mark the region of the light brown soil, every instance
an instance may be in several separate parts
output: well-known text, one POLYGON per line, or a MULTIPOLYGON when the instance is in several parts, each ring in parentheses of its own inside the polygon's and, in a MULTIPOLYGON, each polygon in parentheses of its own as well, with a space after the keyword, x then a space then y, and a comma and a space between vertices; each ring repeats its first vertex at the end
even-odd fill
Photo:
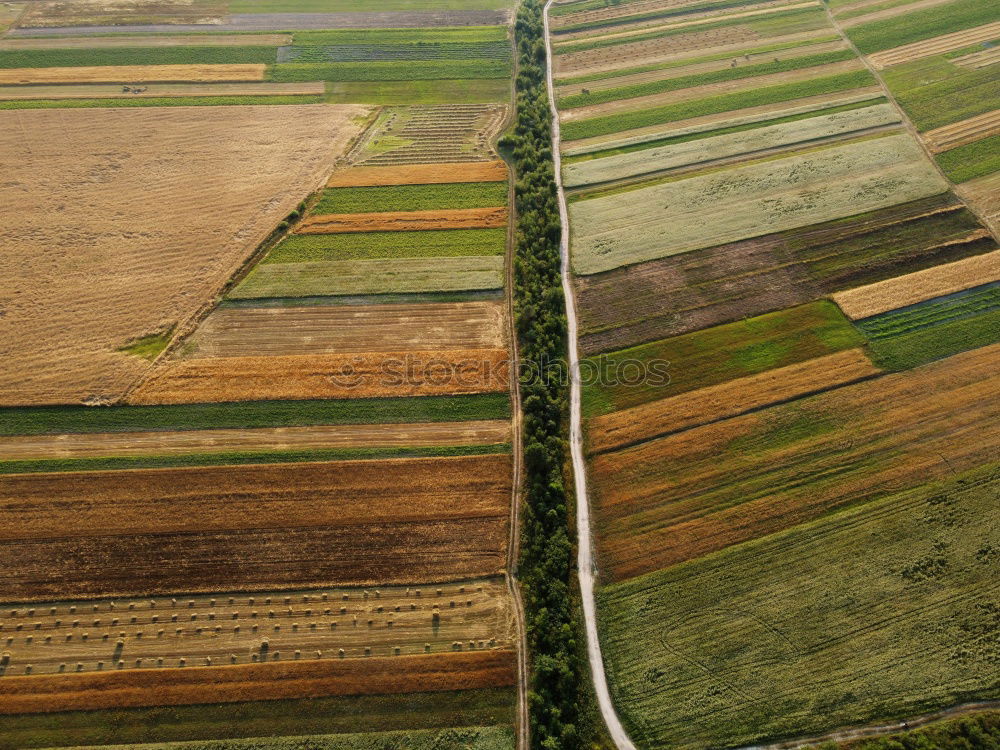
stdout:
POLYGON ((659 436, 742 414, 758 408, 860 380, 880 372, 861 349, 853 349, 795 364, 590 419, 587 426, 588 448, 593 453, 607 452, 659 436))
POLYGON ((97 66, 0 69, 0 84, 98 83, 118 83, 123 84, 153 82, 189 82, 263 81, 266 70, 265 64, 203 64, 185 65, 114 66, 97 66))
POLYGON ((677 102, 710 97, 745 90, 811 79, 818 77, 838 74, 864 69, 864 63, 860 60, 846 60, 841 62, 777 73, 696 86, 663 93, 614 101, 561 111, 560 119, 562 123, 659 106, 677 102))
POLYGON ((7 262, 0 344, 6 366, 0 370, 0 405, 114 401, 150 366, 146 360, 115 351, 138 337, 184 324, 218 294, 225 282, 281 219, 326 178, 343 148, 359 130, 353 119, 368 112, 365 107, 316 105, 0 111, 0 205, 0 239, 7 262))
POLYGON ((496 444, 510 441, 510 423, 500 420, 366 425, 344 425, 277 428, 91 433, 67 435, 17 436, 0 438, 0 460, 15 460, 120 456, 175 455, 237 451, 264 451, 372 447, 409 447, 496 444))
POLYGON ((498 575, 506 566, 512 457, 492 454, 479 456, 209 467, 7 475, 0 488, 0 557, 5 573, 0 589, 2 599, 42 601, 93 596, 137 596, 174 591, 246 591, 291 587, 409 583, 498 575))
POLYGON ((233 46, 279 46, 292 44, 292 36, 288 34, 256 34, 232 35, 213 34, 210 38, 203 35, 160 35, 130 36, 43 38, 12 38, 0 40, 0 50, 53 49, 90 49, 148 47, 233 46))
POLYGON ((326 89, 323 82, 290 83, 248 82, 244 83, 171 84, 143 84, 141 93, 123 92, 123 86, 114 84, 85 84, 0 86, 0 100, 63 99, 181 97, 214 96, 306 95, 323 95, 326 89))
POLYGON ((1000 133, 1000 109, 928 131, 922 135, 928 143, 933 153, 938 153, 986 138, 1000 133))
POLYGON ((497 649, 471 653, 437 654, 375 659, 328 659, 217 667, 199 669, 183 668, 118 671, 84 674, 17 676, 0 681, 0 713, 7 714, 214 703, 220 703, 329 696, 461 690, 514 685, 516 673, 515 651, 497 649))
POLYGON ((170 404, 295 399, 397 397, 425 395, 448 395, 507 391, 509 381, 509 356, 506 349, 467 349, 427 352, 387 352, 321 355, 300 355, 195 359, 165 362, 127 398, 131 404, 170 404))
MULTIPOLYGON (((955 293, 971 287, 1000 280, 1000 250, 946 264, 865 286, 837 293, 831 296, 849 318, 857 320, 937 297, 955 293)), ((988 232, 984 230, 981 235, 988 236, 988 232)))
POLYGON ((313 215, 304 220, 296 231, 301 234, 326 234, 350 232, 387 231, 415 231, 437 229, 496 228, 507 226, 507 207, 448 209, 420 211, 313 215))
POLYGON ((994 231, 1000 231, 1000 189, 1000 173, 995 173, 965 183, 956 187, 956 191, 962 198, 972 205, 986 221, 992 225, 994 231))
POLYGON ((185 357, 221 357, 312 354, 341 354, 351 352, 387 352, 501 348, 505 346, 505 306, 500 302, 467 302, 402 305, 272 307, 251 308, 241 307, 218 308, 206 319, 183 349, 185 357))
POLYGON ((868 59, 876 69, 880 69, 937 54, 948 52, 981 42, 993 40, 1000 36, 1000 21, 970 29, 916 42, 869 55, 868 59))
POLYGON ((933 7, 953 0, 917 0, 917 1, 867 14, 844 19, 839 21, 841 28, 846 29, 859 25, 907 14, 925 8, 933 7))
POLYGON ((431 184, 461 182, 489 182, 506 180, 508 176, 506 165, 503 161, 481 162, 426 164, 417 164, 401 166, 377 167, 357 167, 334 173, 326 185, 330 187, 373 186, 382 186, 416 184, 431 184))
POLYGON ((219 23, 227 12, 228 4, 221 0, 43 0, 34 2, 18 23, 18 27, 48 27, 141 24, 145 23, 174 24, 219 23))
POLYGON ((252 596, 219 594, 125 601, 104 599, 43 602, 0 611, 6 653, 11 655, 4 679, 25 674, 29 664, 33 675, 139 669, 219 666, 260 662, 262 640, 269 641, 265 661, 294 661, 297 649, 302 660, 354 658, 367 656, 379 657, 452 652, 457 641, 468 651, 512 647, 513 626, 509 596, 502 578, 433 582, 424 587, 380 586, 376 589, 331 586, 323 589, 263 591, 252 596), (119 639, 123 649, 113 658, 119 639))
POLYGON ((910 371, 840 388, 820 395, 685 431, 591 459, 601 567, 614 579, 628 578, 688 560, 811 520, 838 507, 880 497, 996 460, 1000 454, 1000 404, 995 396, 1000 385, 1000 344, 957 355, 910 371))

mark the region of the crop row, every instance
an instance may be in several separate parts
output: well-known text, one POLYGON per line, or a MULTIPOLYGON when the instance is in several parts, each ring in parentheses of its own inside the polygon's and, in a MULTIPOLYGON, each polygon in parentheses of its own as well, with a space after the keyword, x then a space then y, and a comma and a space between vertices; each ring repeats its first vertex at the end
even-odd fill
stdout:
POLYGON ((237 46, 201 47, 175 46, 153 47, 81 49, 12 50, 0 50, 0 69, 48 67, 65 67, 188 64, 221 64, 274 63, 276 59, 276 47, 237 46))
POLYGON ((1000 283, 995 282, 878 315, 858 321, 857 325, 870 340, 896 336, 917 330, 1000 308, 1000 283))
POLYGON ((908 13, 848 28, 846 33, 862 53, 871 53, 978 26, 1000 20, 1000 5, 980 0, 955 0, 927 8, 919 8, 908 13))
POLYGON ((270 72, 268 80, 283 82, 324 80, 329 81, 398 81, 466 79, 507 79, 510 75, 510 64, 504 61, 490 60, 406 60, 397 62, 337 63, 301 63, 297 62, 276 64, 270 72))
POLYGON ((507 205, 507 182, 472 182, 374 187, 326 188, 311 212, 315 214, 345 214, 372 211, 418 211, 440 209, 478 208, 507 205))
POLYGON ((507 42, 490 42, 481 44, 453 43, 425 43, 409 45, 364 46, 360 45, 342 45, 286 46, 277 49, 277 62, 338 62, 470 59, 479 59, 509 61, 511 57, 511 49, 507 42))
POLYGON ((492 229, 446 230, 428 230, 415 234, 411 232, 372 232, 323 235, 290 235, 265 257, 264 263, 285 263, 383 258, 479 256, 502 255, 505 249, 506 229, 492 229))

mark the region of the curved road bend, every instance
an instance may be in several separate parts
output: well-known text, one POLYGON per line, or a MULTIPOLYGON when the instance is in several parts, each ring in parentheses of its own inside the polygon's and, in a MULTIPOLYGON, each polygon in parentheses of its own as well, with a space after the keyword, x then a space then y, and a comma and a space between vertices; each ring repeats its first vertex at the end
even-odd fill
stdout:
POLYGON ((577 563, 586 631, 588 659, 601 713, 612 739, 619 750, 636 750, 616 714, 608 688, 597 629, 594 593, 595 569, 585 466, 582 443, 581 410, 581 387, 577 338, 578 325, 576 315, 574 294, 570 278, 568 209, 561 179, 560 128, 553 83, 552 54, 548 12, 553 0, 547 0, 543 10, 544 34, 547 53, 546 74, 552 119, 552 141, 555 179, 557 186, 561 228, 560 248, 562 281, 565 298, 568 324, 568 361, 570 373, 570 446, 575 488, 578 542, 578 556, 577 563))

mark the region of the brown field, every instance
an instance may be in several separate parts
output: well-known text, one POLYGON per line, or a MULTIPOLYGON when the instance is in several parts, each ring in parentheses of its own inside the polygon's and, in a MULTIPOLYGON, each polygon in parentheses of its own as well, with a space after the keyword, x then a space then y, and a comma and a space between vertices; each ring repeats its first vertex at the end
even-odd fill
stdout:
POLYGON ((276 307, 245 308, 241 307, 217 308, 182 347, 182 356, 189 358, 316 354, 341 354, 351 352, 388 352, 469 349, 499 349, 506 345, 504 304, 500 302, 466 302, 389 305, 276 307))
MULTIPOLYGON (((291 95, 308 95, 317 96, 325 94, 325 84, 321 82, 289 83, 250 82, 246 83, 170 84, 147 84, 140 93, 124 93, 129 98, 222 96, 291 95)), ((0 86, 0 100, 65 99, 118 98, 123 96, 122 86, 113 84, 28 85, 0 86)))
POLYGON ((227 35, 213 34, 210 38, 203 35, 163 35, 47 38, 13 38, 0 40, 0 50, 71 49, 90 49, 148 47, 161 47, 214 46, 279 46, 292 44, 292 36, 288 34, 261 34, 227 35))
POLYGON ((366 659, 331 659, 272 662, 268 664, 116 671, 83 674, 16 676, 0 681, 0 713, 9 714, 232 702, 322 697, 333 695, 352 695, 461 690, 514 685, 517 663, 513 651, 496 649, 469 653, 419 655, 366 659))
POLYGON ((849 318, 856 320, 961 291, 968 288, 1000 280, 1000 250, 980 255, 869 285, 834 294, 832 298, 849 318))
POLYGON ((838 507, 869 500, 1000 459, 1000 403, 995 396, 1000 385, 1000 371, 995 366, 1000 353, 998 344, 951 357, 914 370, 890 375, 678 433, 591 459, 601 567, 609 580, 620 580, 656 570, 811 520, 838 507))
POLYGON ((818 66, 783 72, 690 87, 664 93, 619 100, 565 110, 561 112, 560 122, 567 122, 618 113, 649 108, 687 100, 705 98, 744 90, 805 80, 823 76, 834 75, 864 69, 864 63, 857 58, 818 66))
POLYGON ((1000 133, 1000 109, 931 130, 923 134, 923 138, 927 141, 933 153, 939 153, 965 144, 974 142, 1000 133))
POLYGON ((509 176, 504 161, 426 164, 374 167, 355 167, 334 173, 327 183, 327 187, 382 186, 417 184, 431 184, 461 182, 489 182, 506 180, 509 176))
POLYGON ((174 24, 219 23, 227 13, 228 3, 223 0, 71 0, 41 0, 33 3, 17 24, 21 28, 102 25, 122 25, 147 23, 174 24))
POLYGON ((869 61, 878 69, 911 61, 932 55, 941 54, 982 42, 990 41, 1000 37, 1000 21, 978 27, 920 41, 868 55, 869 61))
POLYGON ((6 574, 0 584, 0 598, 13 601, 98 596, 131 596, 178 591, 204 592, 272 589, 276 587, 410 583, 498 575, 505 566, 511 485, 511 457, 501 453, 480 456, 248 465, 239 467, 202 467, 10 475, 0 478, 0 557, 6 574))
POLYGON ((174 65, 122 66, 96 66, 0 69, 0 84, 112 83, 182 82, 262 81, 267 67, 263 64, 178 64, 174 65))
POLYGON ((365 107, 314 105, 0 111, 0 206, 0 240, 6 257, 4 320, 6 333, 0 333, 6 367, 0 369, 0 405, 101 402, 117 400, 149 367, 148 361, 116 350, 139 337, 183 326, 214 299, 229 278, 280 220, 325 179, 348 142, 359 130, 354 120, 368 111, 365 107), (130 133, 108 148, 108 133, 130 133))
POLYGON ((575 279, 579 302, 581 349, 587 354, 618 349, 800 304, 842 290, 997 249, 996 245, 975 219, 951 195, 945 194, 852 218, 723 245, 695 252, 575 279))
POLYGON ((388 212, 349 214, 332 214, 314 215, 305 219, 295 231, 300 234, 326 234, 350 232, 387 231, 412 231, 442 229, 493 228, 507 226, 507 207, 488 208, 449 209, 403 212, 388 212))
POLYGON ((845 29, 855 26, 901 15, 950 2, 952 0, 917 0, 905 4, 876 11, 863 15, 850 17, 839 21, 839 25, 845 29))
POLYGON ((976 209, 986 222, 990 224, 995 232, 1000 232, 1000 173, 994 173, 965 183, 956 187, 956 191, 966 201, 976 209))
POLYGON ((503 578, 433 582, 425 587, 380 586, 376 589, 333 587, 322 589, 265 591, 252 595, 205 595, 131 601, 89 600, 46 602, 0 611, 1 637, 10 663, 0 673, 6 676, 181 667, 192 668, 271 661, 304 660, 395 656, 512 647, 513 624, 508 592, 503 578), (268 651, 261 654, 261 641, 268 641, 268 651))
POLYGON ((951 59, 951 63, 964 67, 975 70, 995 64, 1000 61, 1000 47, 993 47, 993 48, 951 59))
POLYGON ((0 438, 0 461, 16 460, 124 456, 155 456, 236 451, 304 450, 370 447, 422 447, 499 444, 511 441, 510 423, 502 420, 476 420, 478 421, 361 425, 322 425, 302 427, 97 433, 65 435, 15 436, 0 438))
POLYGON ((729 418, 773 404, 780 403, 868 378, 880 373, 861 349, 852 349, 771 370, 765 372, 592 418, 587 422, 587 447, 591 453, 603 453, 639 443, 660 436, 729 418))
POLYGON ((396 397, 477 393, 507 391, 509 381, 509 355, 506 349, 464 349, 427 352, 371 352, 350 354, 225 357, 164 362, 127 397, 130 404, 171 404, 296 399, 396 397))

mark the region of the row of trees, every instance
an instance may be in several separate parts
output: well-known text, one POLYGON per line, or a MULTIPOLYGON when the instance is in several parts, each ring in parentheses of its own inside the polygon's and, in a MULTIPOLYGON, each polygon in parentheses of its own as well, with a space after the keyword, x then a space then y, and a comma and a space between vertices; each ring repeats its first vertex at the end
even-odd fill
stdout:
MULTIPOLYGON (((579 710, 582 678, 575 639, 578 631, 573 604, 573 550, 564 477, 567 449, 564 437, 568 390, 562 378, 545 378, 542 367, 538 376, 522 381, 525 496, 519 576, 524 590, 528 644, 531 663, 530 706, 532 747, 550 750, 573 750, 581 746, 579 710)), ((560 273, 560 224, 552 154, 551 124, 545 72, 546 56, 541 0, 522 0, 514 25, 518 60, 516 83, 517 114, 514 129, 499 144, 512 157, 516 174, 515 203, 517 213, 515 273, 516 320, 522 362, 566 362, 567 329, 560 273)))

